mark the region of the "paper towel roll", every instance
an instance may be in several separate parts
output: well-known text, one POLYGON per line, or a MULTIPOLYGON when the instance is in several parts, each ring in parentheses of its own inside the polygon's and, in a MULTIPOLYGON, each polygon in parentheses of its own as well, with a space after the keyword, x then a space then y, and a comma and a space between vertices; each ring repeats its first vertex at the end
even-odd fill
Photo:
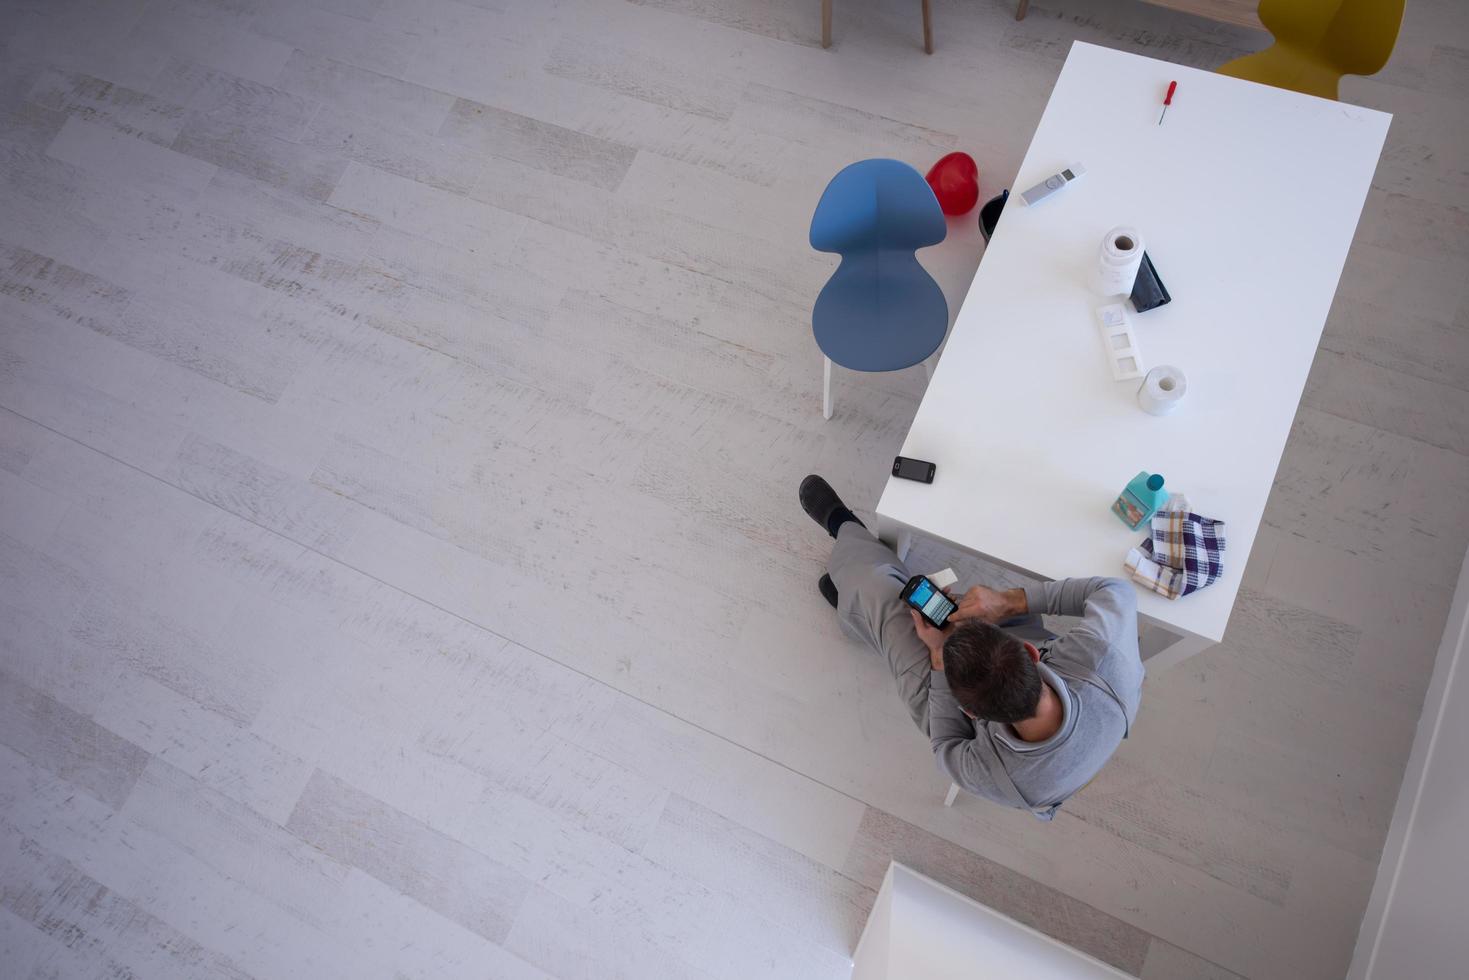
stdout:
POLYGON ((1167 415, 1177 409, 1187 390, 1186 378, 1179 368, 1167 365, 1152 368, 1145 377, 1137 393, 1138 403, 1143 410, 1154 415, 1167 415))
POLYGON ((1108 231, 1101 243, 1098 276, 1098 289, 1103 295, 1108 296, 1130 293, 1140 267, 1144 250, 1143 240, 1136 229, 1128 226, 1118 226, 1108 231))

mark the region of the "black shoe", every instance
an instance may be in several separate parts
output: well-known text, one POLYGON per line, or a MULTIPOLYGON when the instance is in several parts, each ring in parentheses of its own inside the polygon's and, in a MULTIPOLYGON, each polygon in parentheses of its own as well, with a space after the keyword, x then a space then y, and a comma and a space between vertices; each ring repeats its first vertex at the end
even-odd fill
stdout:
POLYGON ((838 606, 838 592, 830 575, 824 573, 818 581, 818 588, 820 593, 835 610, 838 606))
POLYGON ((856 519, 828 483, 818 475, 813 474, 807 476, 800 485, 798 494, 801 505, 807 514, 835 538, 837 529, 843 521, 856 519), (839 521, 833 522, 833 517, 840 517, 839 521))

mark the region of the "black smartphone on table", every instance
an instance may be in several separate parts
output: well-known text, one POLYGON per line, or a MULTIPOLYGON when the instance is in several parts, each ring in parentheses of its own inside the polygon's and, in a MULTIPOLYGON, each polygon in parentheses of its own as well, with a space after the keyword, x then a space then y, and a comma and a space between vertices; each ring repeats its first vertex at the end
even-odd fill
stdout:
POLYGON ((909 580, 900 594, 901 599, 911 607, 917 610, 929 624, 936 628, 942 629, 949 617, 957 608, 957 603, 949 597, 927 577, 922 575, 915 575, 909 580))
POLYGON ((897 455, 894 461, 892 472, 893 476, 928 484, 932 484, 936 471, 936 464, 929 462, 897 455))

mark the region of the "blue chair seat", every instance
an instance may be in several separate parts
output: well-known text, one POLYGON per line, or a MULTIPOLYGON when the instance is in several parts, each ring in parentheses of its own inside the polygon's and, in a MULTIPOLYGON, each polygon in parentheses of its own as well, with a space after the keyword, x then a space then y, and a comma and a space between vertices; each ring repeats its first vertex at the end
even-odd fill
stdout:
POLYGON ((820 350, 835 363, 847 369, 870 372, 899 370, 918 364, 933 354, 943 341, 948 325, 947 302, 939 286, 921 267, 911 250, 879 250, 849 254, 819 294, 813 312, 813 331, 820 350))

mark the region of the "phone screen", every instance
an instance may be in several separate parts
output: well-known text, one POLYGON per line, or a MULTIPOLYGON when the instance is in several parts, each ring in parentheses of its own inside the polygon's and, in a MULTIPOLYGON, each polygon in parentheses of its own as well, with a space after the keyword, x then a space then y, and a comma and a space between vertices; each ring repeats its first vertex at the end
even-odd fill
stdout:
POLYGON ((900 478, 922 482, 927 482, 930 464, 924 461, 903 457, 899 457, 896 475, 900 478))
POLYGON ((910 604, 921 611, 932 623, 942 626, 950 614, 957 608, 956 604, 940 590, 934 587, 927 578, 923 578, 915 586, 908 598, 910 604))

